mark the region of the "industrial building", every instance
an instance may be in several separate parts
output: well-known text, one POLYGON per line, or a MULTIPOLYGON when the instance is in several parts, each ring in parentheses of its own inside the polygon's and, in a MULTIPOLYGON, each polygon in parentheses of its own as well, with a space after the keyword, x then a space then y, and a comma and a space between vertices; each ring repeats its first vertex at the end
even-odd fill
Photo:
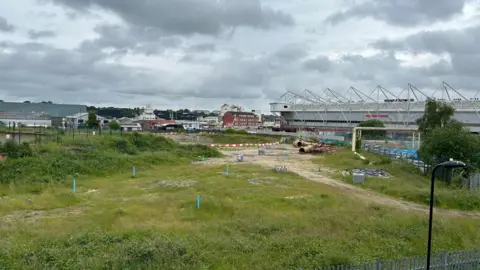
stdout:
MULTIPOLYGON (((68 127, 79 128, 83 128, 85 127, 88 120, 89 113, 85 112, 81 112, 83 113, 79 113, 72 115, 64 117, 66 123, 62 126, 68 127)), ((108 125, 109 121, 109 120, 104 117, 96 115, 96 118, 100 126, 104 126, 108 125)))
POLYGON ((7 125, 15 123, 16 125, 33 126, 61 126, 65 117, 79 113, 87 113, 87 106, 83 105, 62 104, 44 103, 32 103, 4 102, 0 102, 0 121, 7 125))
POLYGON ((467 98, 465 93, 460 92, 443 81, 442 87, 432 95, 426 94, 411 84, 401 92, 397 94, 391 92, 380 86, 376 87, 371 93, 367 94, 351 86, 346 93, 340 94, 328 88, 319 95, 305 89, 301 95, 290 91, 286 93, 276 102, 270 103, 270 111, 281 117, 281 129, 289 131, 304 130, 327 131, 347 132, 364 120, 377 119, 383 122, 386 127, 403 127, 416 128, 416 120, 423 115, 425 106, 426 100, 432 98, 443 101, 454 107, 456 111, 453 118, 463 123, 470 128, 472 132, 476 133, 480 132, 480 100, 475 96, 467 98))
POLYGON ((250 112, 241 112, 235 111, 233 112, 229 111, 224 113, 223 118, 223 127, 228 128, 255 128, 259 126, 260 122, 258 118, 254 113, 250 112))

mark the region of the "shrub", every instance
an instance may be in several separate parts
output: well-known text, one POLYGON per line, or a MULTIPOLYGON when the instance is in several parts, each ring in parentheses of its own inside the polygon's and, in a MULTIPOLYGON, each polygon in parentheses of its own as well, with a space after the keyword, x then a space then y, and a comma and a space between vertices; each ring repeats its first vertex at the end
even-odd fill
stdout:
POLYGON ((14 140, 8 140, 3 146, 1 150, 7 157, 12 158, 20 158, 33 156, 33 150, 28 142, 24 142, 20 144, 16 143, 14 140))
POLYGON ((237 130, 229 128, 230 129, 226 129, 224 133, 227 134, 247 134, 249 133, 245 130, 237 130))
POLYGON ((28 143, 19 145, 8 141, 3 147, 7 154, 15 157, 0 162, 0 182, 5 184, 18 182, 29 183, 61 182, 75 174, 104 176, 108 174, 122 172, 124 168, 134 165, 141 166, 148 166, 154 164, 177 163, 189 162, 193 158, 200 156, 213 157, 221 155, 216 149, 205 146, 181 145, 163 136, 143 135, 138 133, 126 134, 122 137, 110 136, 94 137, 87 140, 69 140, 40 147, 36 150, 32 149, 28 143))

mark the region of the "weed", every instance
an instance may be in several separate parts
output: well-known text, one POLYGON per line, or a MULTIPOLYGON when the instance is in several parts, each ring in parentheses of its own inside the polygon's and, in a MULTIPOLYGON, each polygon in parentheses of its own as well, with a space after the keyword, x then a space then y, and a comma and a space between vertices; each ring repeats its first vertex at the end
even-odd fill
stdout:
MULTIPOLYGON (((430 180, 429 176, 423 175, 415 165, 400 161, 393 161, 387 157, 383 157, 368 153, 361 153, 366 159, 362 160, 348 150, 341 150, 332 155, 328 155, 313 162, 341 170, 359 168, 383 169, 393 176, 390 178, 384 178, 368 177, 364 184, 357 186, 369 189, 374 190, 384 194, 422 204, 429 204, 430 192, 429 190, 430 180)), ((469 210, 480 210, 480 193, 475 191, 470 191, 449 186, 443 182, 437 179, 436 184, 435 198, 434 202, 437 207, 454 209, 469 210)), ((351 177, 346 178, 342 176, 338 176, 351 184, 351 177)))
POLYGON ((20 153, 21 158, 10 158, 0 163, 0 183, 5 184, 13 183, 18 184, 61 182, 77 173, 84 175, 99 176, 119 172, 123 172, 133 165, 140 166, 146 166, 165 163, 180 164, 203 155, 207 157, 216 157, 220 155, 218 151, 212 148, 204 146, 180 145, 171 140, 161 136, 145 135, 134 133, 121 136, 99 136, 88 139, 65 139, 60 142, 42 146, 34 150, 26 143, 19 145, 12 143, 6 143, 7 150, 13 153, 20 153))

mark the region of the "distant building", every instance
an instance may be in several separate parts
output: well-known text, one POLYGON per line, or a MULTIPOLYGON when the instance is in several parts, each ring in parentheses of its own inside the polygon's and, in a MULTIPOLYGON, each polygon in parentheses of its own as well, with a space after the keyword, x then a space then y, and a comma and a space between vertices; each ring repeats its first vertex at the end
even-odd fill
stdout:
POLYGON ((7 113, 12 113, 38 115, 47 115, 51 117, 64 117, 75 114, 80 113, 87 113, 87 105, 62 104, 40 103, 28 103, 6 102, 0 102, 0 112, 7 113))
POLYGON ((197 120, 198 122, 213 123, 219 123, 220 121, 219 117, 217 116, 207 116, 205 117, 198 117, 197 120))
POLYGON ((145 105, 147 106, 143 109, 143 113, 139 115, 139 116, 134 119, 136 120, 153 120, 158 119, 154 112, 154 110, 151 105, 145 105))
POLYGON ((221 106, 221 108, 219 116, 222 117, 223 117, 226 112, 242 112, 243 110, 241 106, 239 105, 227 104, 225 104, 221 106))
POLYGON ((38 126, 47 127, 52 126, 52 121, 51 117, 47 115, 35 114, 20 113, 6 112, 0 112, 0 122, 7 126, 22 126, 33 127, 38 126))
POLYGON ((142 131, 142 127, 140 123, 132 123, 128 124, 122 124, 120 125, 120 129, 125 132, 131 132, 138 131, 142 131))
POLYGON ((225 112, 223 116, 223 127, 228 128, 254 128, 259 126, 259 122, 257 117, 254 113, 250 112, 237 112, 233 111, 235 112, 225 112))
POLYGON ((271 115, 262 115, 262 126, 265 127, 280 127, 280 123, 281 119, 279 116, 271 115))
POLYGON ((87 106, 85 105, 62 104, 44 103, 30 103, 8 102, 0 102, 0 122, 3 122, 6 126, 16 124, 14 125, 33 126, 61 126, 65 121, 66 116, 82 112, 87 112, 87 106))
POLYGON ((186 111, 181 112, 177 111, 163 110, 155 110, 154 113, 158 118, 156 119, 169 120, 180 120, 195 121, 199 115, 195 113, 186 111))
POLYGON ((262 119, 262 114, 261 110, 249 110, 256 115, 258 119, 259 123, 260 122, 264 121, 262 119))
MULTIPOLYGON (((89 113, 84 112, 86 113, 79 113, 65 117, 65 127, 81 128, 85 127, 88 120, 88 117, 89 113)), ((97 122, 99 122, 101 127, 102 126, 108 125, 109 121, 109 120, 101 116, 96 115, 97 122)))
POLYGON ((142 130, 150 130, 157 129, 164 126, 169 125, 176 124, 176 121, 174 120, 163 120, 158 119, 154 120, 145 120, 135 121, 137 122, 142 126, 142 130))

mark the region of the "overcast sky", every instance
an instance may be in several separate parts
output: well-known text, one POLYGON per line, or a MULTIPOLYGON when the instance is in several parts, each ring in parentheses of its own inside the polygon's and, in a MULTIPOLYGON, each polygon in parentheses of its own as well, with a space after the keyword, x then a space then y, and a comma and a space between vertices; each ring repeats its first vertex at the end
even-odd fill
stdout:
POLYGON ((480 5, 478 0, 234 0, 1 0, 0 5, 0 99, 7 101, 35 101, 50 100, 54 102, 139 107, 150 104, 159 109, 174 108, 217 109, 224 103, 238 103, 250 109, 268 110, 268 103, 277 99, 288 90, 302 92, 304 88, 320 94, 327 87, 344 93, 351 85, 368 93, 379 84, 390 91, 399 91, 410 83, 428 92, 440 86, 443 80, 472 97, 480 88, 480 5))

